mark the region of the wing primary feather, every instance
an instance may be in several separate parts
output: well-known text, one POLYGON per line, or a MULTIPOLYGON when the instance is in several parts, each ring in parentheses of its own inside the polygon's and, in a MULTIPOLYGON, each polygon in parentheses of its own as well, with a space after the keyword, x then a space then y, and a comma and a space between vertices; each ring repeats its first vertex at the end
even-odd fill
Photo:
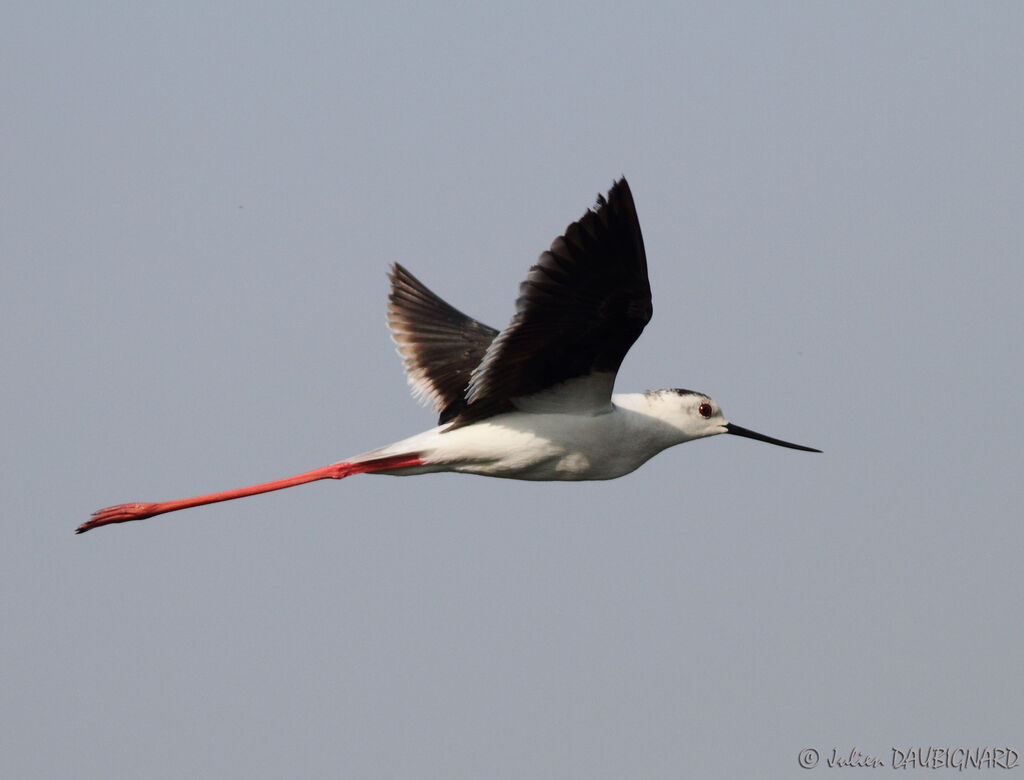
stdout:
POLYGON ((394 263, 390 270, 391 291, 389 295, 387 321, 415 397, 440 412, 453 416, 455 409, 461 407, 470 376, 482 358, 498 331, 460 312, 430 290, 399 263, 394 263))
POLYGON ((606 197, 599 195, 595 206, 565 230, 540 257, 520 286, 514 319, 489 345, 468 382, 465 409, 459 412, 455 425, 468 424, 508 409, 517 397, 530 396, 578 379, 585 382, 588 376, 596 377, 593 386, 581 393, 578 381, 567 396, 567 404, 584 397, 592 405, 610 404, 611 382, 623 359, 652 316, 651 294, 643 241, 632 195, 625 178, 615 182, 606 197))

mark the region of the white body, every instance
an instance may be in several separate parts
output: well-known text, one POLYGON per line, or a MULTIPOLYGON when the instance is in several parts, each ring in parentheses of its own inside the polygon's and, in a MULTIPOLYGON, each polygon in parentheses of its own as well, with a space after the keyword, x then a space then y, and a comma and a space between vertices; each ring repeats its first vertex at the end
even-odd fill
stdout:
POLYGON ((614 394, 611 405, 596 413, 536 413, 519 411, 495 416, 451 431, 446 424, 348 460, 353 463, 400 455, 418 455, 424 462, 420 465, 380 472, 395 475, 410 475, 446 471, 525 480, 610 480, 629 473, 666 448, 690 440, 723 432, 725 423, 715 405, 713 418, 704 419, 690 409, 711 399, 680 396, 671 390, 648 393, 614 394))

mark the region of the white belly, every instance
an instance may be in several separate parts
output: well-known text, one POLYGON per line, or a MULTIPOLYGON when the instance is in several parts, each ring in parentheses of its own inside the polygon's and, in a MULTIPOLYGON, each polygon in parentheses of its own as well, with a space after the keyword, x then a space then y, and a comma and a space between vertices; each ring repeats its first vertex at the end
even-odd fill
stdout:
POLYGON ((397 475, 405 475, 449 471, 523 480, 599 480, 612 479, 633 471, 654 455, 675 442, 670 434, 652 429, 653 419, 614 406, 612 412, 596 415, 532 414, 518 412, 498 416, 461 428, 449 430, 444 427, 435 428, 363 456, 358 459, 416 453, 425 461, 422 465, 386 472, 397 475))

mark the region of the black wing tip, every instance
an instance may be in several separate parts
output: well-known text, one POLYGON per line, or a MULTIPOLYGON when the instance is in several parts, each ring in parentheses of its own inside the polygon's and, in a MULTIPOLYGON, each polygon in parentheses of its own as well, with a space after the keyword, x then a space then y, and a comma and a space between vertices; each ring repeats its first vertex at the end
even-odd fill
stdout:
POLYGON ((606 194, 602 193, 598 193, 595 204, 591 211, 598 213, 609 207, 614 207, 622 201, 632 205, 632 197, 630 188, 625 176, 621 176, 617 179, 614 178, 611 186, 606 194))
POLYGON ((608 201, 613 202, 622 201, 632 206, 633 200, 631 189, 626 177, 622 176, 618 179, 613 181, 613 184, 608 194, 608 201))
POLYGON ((615 193, 630 194, 630 187, 626 178, 624 175, 620 175, 618 179, 614 179, 611 189, 609 191, 609 195, 615 194, 615 193))
POLYGON ((397 262, 393 262, 388 266, 387 277, 393 288, 404 281, 410 280, 418 281, 404 266, 397 262))
POLYGON ((632 236, 633 250, 640 258, 646 270, 646 254, 643 246, 642 235, 635 203, 627 179, 623 176, 614 181, 606 196, 599 195, 596 206, 575 224, 579 225, 590 218, 602 223, 613 232, 621 231, 632 236))

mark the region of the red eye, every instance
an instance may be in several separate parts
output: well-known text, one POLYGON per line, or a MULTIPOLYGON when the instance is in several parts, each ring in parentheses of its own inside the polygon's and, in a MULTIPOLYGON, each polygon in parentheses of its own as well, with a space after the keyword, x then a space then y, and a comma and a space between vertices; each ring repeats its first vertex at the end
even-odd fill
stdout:
POLYGON ((699 407, 698 411, 702 417, 707 418, 711 418, 713 411, 711 404, 707 403, 702 403, 699 407))

